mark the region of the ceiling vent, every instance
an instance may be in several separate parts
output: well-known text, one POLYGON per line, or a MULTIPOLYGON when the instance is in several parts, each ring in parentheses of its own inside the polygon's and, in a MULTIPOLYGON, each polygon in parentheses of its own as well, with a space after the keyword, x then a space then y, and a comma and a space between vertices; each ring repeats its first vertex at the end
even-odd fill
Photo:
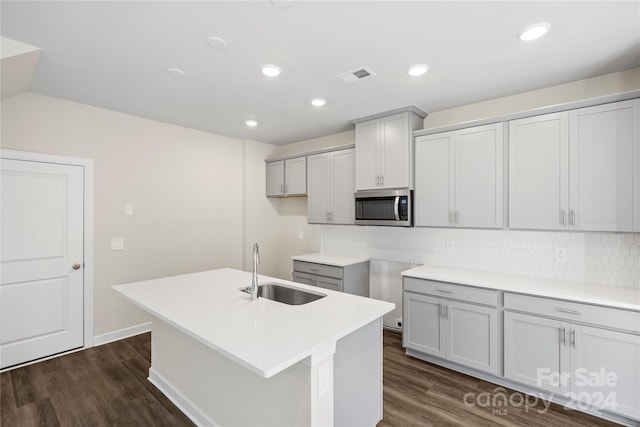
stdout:
POLYGON ((344 73, 335 76, 340 80, 345 83, 352 83, 364 79, 375 76, 375 74, 372 70, 367 67, 360 67, 360 68, 344 73))

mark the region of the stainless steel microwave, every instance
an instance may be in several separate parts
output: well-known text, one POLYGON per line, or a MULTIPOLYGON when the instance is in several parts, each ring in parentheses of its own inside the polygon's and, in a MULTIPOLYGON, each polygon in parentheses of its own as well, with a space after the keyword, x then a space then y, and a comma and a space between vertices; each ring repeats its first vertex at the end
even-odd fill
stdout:
POLYGON ((405 188, 401 189, 367 190, 356 191, 355 195, 355 224, 362 225, 398 226, 409 227, 413 226, 412 190, 405 188))

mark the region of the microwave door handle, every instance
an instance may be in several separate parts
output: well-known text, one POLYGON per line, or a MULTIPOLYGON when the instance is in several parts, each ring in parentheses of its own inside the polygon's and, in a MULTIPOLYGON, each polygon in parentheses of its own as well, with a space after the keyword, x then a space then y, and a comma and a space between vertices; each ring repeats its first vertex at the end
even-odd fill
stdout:
POLYGON ((399 204, 400 196, 396 196, 395 198, 394 205, 394 210, 395 220, 398 221, 400 220, 399 209, 399 204))

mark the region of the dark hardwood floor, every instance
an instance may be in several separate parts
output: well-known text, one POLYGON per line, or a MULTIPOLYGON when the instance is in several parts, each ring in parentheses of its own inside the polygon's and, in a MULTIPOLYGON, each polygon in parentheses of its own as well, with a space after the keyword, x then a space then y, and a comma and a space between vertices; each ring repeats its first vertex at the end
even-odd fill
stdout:
MULTIPOLYGON (((0 374, 0 426, 12 426, 192 426, 192 422, 147 380, 150 363, 150 334, 148 333, 16 369, 0 374)), ((405 355, 401 345, 401 334, 384 331, 384 417, 378 427, 400 426, 613 426, 614 424, 554 405, 544 413, 537 413, 545 407, 540 403, 526 411, 518 398, 510 398, 515 405, 496 408, 481 404, 485 401, 467 397, 467 403, 479 402, 474 406, 465 405, 465 395, 478 396, 492 396, 500 392, 512 397, 512 391, 499 389, 493 384, 426 363, 405 355)))
POLYGON ((616 426, 618 425, 576 411, 566 410, 561 406, 552 403, 546 411, 543 403, 539 402, 534 406, 535 401, 531 398, 529 409, 524 403, 527 397, 521 393, 499 387, 495 384, 428 363, 405 355, 402 346, 402 337, 400 333, 384 331, 384 417, 377 427, 402 426, 536 426, 544 427, 561 426, 616 426), (503 396, 507 397, 508 406, 500 406, 503 396))
POLYGON ((159 426, 193 426, 192 422, 147 380, 150 363, 150 332, 141 335, 59 357, 2 373, 0 395, 0 426, 6 426, 159 426))

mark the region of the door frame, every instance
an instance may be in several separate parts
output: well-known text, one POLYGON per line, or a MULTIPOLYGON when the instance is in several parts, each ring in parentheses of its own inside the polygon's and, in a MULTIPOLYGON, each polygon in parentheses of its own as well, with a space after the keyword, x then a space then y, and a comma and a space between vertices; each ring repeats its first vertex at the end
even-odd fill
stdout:
POLYGON ((14 150, 0 149, 0 158, 5 159, 59 164, 83 167, 84 173, 83 222, 83 254, 84 258, 83 279, 83 292, 84 296, 83 307, 84 316, 83 321, 83 349, 94 346, 94 160, 92 159, 14 150))

